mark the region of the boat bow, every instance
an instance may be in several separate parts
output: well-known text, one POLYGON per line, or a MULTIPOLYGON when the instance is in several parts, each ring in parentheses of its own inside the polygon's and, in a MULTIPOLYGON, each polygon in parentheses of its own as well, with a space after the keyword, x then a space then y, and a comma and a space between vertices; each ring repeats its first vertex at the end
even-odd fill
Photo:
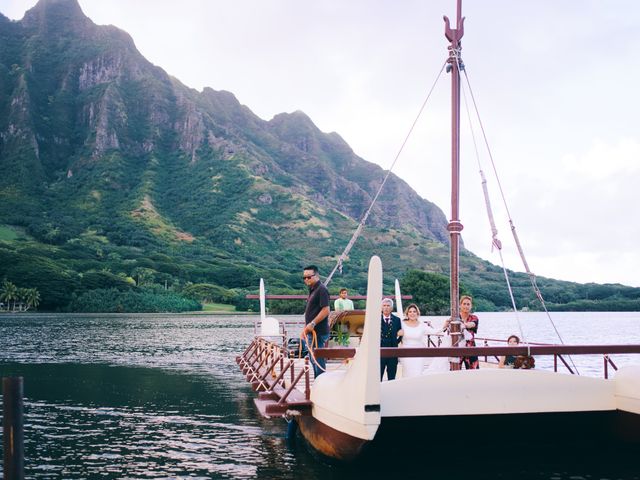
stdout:
POLYGON ((373 256, 369 264, 367 299, 364 329, 361 343, 347 370, 328 371, 316 379, 311 391, 311 400, 313 404, 313 417, 327 425, 354 437, 366 440, 373 439, 380 423, 380 317, 382 293, 382 265, 379 257, 373 256))

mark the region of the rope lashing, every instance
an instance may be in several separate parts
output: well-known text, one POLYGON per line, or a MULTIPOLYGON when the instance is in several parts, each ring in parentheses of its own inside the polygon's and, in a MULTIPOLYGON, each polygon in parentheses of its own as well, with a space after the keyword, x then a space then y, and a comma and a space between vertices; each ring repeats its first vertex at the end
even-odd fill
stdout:
POLYGON ((492 249, 494 248, 498 250, 502 250, 502 243, 498 237, 498 231, 496 226, 494 217, 490 202, 490 200, 487 183, 483 170, 479 170, 482 182, 482 187, 485 200, 485 205, 489 219, 490 224, 492 233, 492 249))
POLYGON ((338 268, 342 274, 342 265, 361 232, 371 212, 374 205, 377 200, 393 169, 405 147, 427 104, 445 68, 447 63, 445 60, 431 88, 409 130, 402 144, 375 195, 346 247, 340 256, 334 268, 324 282, 325 286, 328 286, 338 268))

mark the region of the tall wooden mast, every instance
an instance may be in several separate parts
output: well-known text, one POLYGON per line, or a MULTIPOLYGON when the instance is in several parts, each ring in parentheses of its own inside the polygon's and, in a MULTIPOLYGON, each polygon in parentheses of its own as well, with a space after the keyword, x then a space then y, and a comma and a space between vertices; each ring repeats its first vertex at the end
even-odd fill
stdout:
MULTIPOLYGON (((452 321, 450 330, 452 337, 452 346, 457 346, 461 336, 461 330, 458 322, 459 316, 459 256, 460 234, 463 228, 459 218, 459 192, 460 188, 459 165, 460 139, 459 135, 460 125, 460 71, 463 66, 461 58, 461 39, 464 33, 464 19, 461 15, 462 0, 457 0, 456 28, 452 30, 448 17, 444 15, 445 27, 445 35, 450 43, 448 47, 449 54, 447 70, 451 75, 451 109, 452 115, 451 120, 452 140, 451 161, 452 168, 451 203, 451 218, 448 225, 448 230, 450 234, 450 301, 452 321)), ((451 370, 459 370, 460 366, 458 362, 451 362, 451 370)))

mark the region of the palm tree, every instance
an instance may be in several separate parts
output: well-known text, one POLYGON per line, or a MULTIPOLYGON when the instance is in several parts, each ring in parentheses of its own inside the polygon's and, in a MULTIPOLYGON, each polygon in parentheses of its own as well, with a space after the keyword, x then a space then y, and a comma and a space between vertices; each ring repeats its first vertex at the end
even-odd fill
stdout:
POLYGON ((156 272, 152 269, 144 267, 136 267, 132 272, 132 277, 136 278, 136 282, 137 286, 142 286, 153 283, 154 279, 154 275, 156 272))
MULTIPOLYGON (((28 294, 29 290, 28 288, 18 287, 17 290, 16 300, 18 301, 18 311, 22 311, 24 306, 25 310, 26 311, 28 307, 26 307, 26 298, 28 294)), ((14 311, 15 309, 15 303, 14 305, 14 311)))
POLYGON ((1 291, 0 292, 0 300, 6 301, 7 311, 9 311, 9 302, 14 302, 15 306, 15 301, 17 297, 17 287, 11 282, 5 279, 3 282, 1 291))
POLYGON ((25 289, 27 290, 24 298, 26 303, 25 311, 29 309, 32 305, 36 309, 39 304, 40 298, 40 294, 36 288, 25 289))

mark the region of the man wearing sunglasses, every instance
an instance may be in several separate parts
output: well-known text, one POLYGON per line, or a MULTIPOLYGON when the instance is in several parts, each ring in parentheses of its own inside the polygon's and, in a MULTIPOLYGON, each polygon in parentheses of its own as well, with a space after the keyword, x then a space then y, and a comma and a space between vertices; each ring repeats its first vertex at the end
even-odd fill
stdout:
MULTIPOLYGON (((317 339, 317 344, 318 348, 325 348, 329 338, 329 328, 328 321, 330 296, 328 291, 324 284, 320 281, 318 267, 314 265, 309 265, 303 269, 303 280, 309 289, 309 293, 305 313, 305 327, 303 331, 306 336, 309 348, 312 349, 313 333, 315 331, 317 339)), ((319 358, 314 362, 312 357, 311 357, 315 378, 323 373, 326 368, 326 360, 323 358, 319 358)))

